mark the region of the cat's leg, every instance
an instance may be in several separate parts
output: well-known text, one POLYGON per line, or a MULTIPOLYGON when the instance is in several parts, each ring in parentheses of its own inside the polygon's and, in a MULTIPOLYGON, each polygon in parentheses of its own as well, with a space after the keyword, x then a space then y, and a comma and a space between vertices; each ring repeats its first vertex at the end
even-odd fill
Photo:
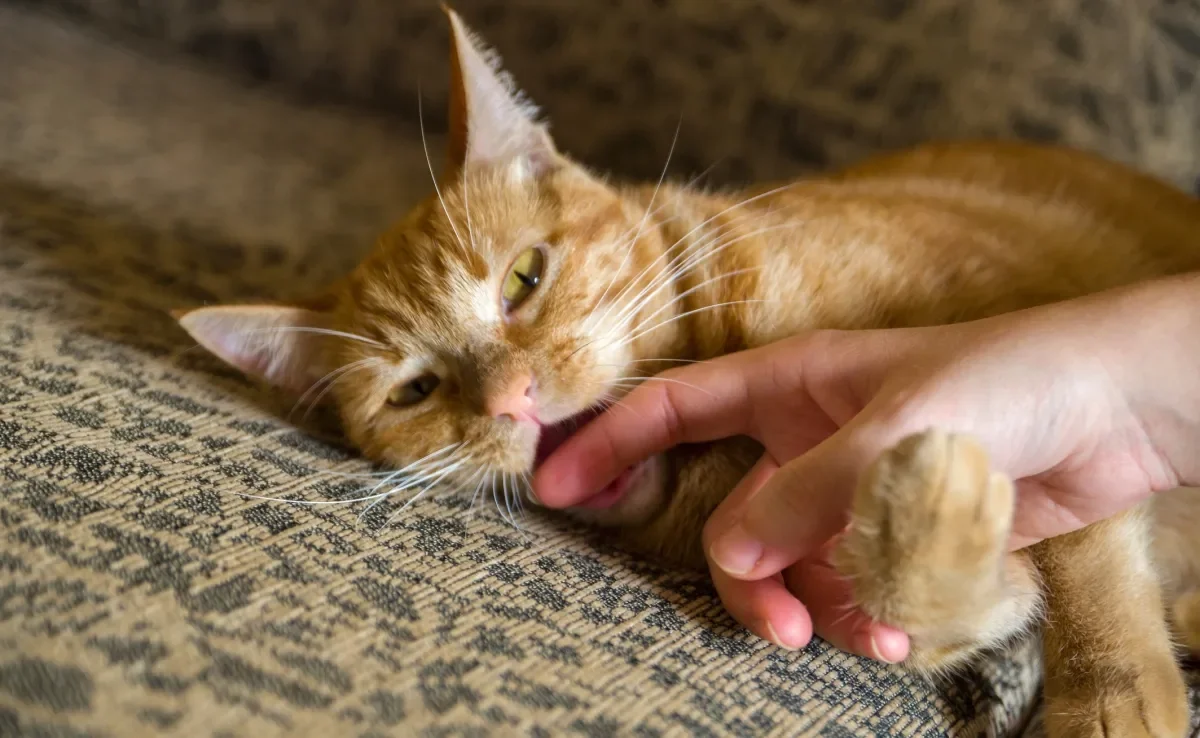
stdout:
POLYGON ((938 672, 960 665, 985 648, 997 646, 1031 627, 1041 605, 1038 576, 1027 554, 1006 552, 1015 497, 1010 480, 991 471, 985 452, 971 439, 931 430, 906 438, 884 453, 862 474, 852 505, 850 525, 833 550, 833 565, 852 585, 856 602, 872 618, 903 630, 910 635, 911 649, 905 666, 921 672, 938 672))
POLYGON ((1200 527, 1200 488, 1179 488, 1157 494, 1147 505, 1153 521, 1153 556, 1163 589, 1164 600, 1170 604, 1169 613, 1176 642, 1181 651, 1195 658, 1200 658, 1200 538, 1196 535, 1200 527))
POLYGON ((1200 591, 1192 590, 1176 598, 1171 609, 1171 618, 1177 642, 1192 658, 1200 658, 1200 591))
POLYGON ((1082 738, 1086 736, 1151 736, 1155 738, 1180 738, 1189 726, 1189 710, 1185 687, 1169 633, 1158 576, 1151 556, 1149 527, 1143 510, 1135 510, 1034 546, 1032 554, 1045 583, 1047 621, 1044 634, 1046 729, 1051 738, 1082 738))

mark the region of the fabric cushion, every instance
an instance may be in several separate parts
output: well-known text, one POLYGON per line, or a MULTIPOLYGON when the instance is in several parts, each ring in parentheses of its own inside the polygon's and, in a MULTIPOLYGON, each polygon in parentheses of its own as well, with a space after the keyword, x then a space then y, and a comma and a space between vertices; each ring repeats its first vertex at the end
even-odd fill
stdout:
MULTIPOLYGON (((1019 732, 1036 703, 1039 653, 1031 643, 953 679, 932 685, 817 644, 787 654, 750 637, 726 616, 704 580, 628 557, 597 535, 548 515, 528 514, 517 531, 488 504, 472 508, 466 495, 436 494, 399 513, 400 499, 361 518, 362 504, 331 504, 358 496, 371 468, 340 446, 328 425, 233 373, 191 345, 164 311, 181 305, 301 293, 339 271, 430 185, 423 152, 414 128, 363 111, 331 110, 277 98, 0 7, 0 222, 0 615, 0 735, 680 735, 998 735, 1019 732), (308 505, 251 499, 248 495, 306 500, 308 505)), ((1163 172, 1195 163, 1181 154, 1163 172)))
MULTIPOLYGON (((683 177, 712 168, 712 182, 772 179, 933 138, 999 136, 1060 141, 1101 151, 1192 187, 1200 158, 1200 91, 1196 84, 1200 46, 1200 7, 1175 0, 885 0, 854 4, 838 0, 613 0, 575 4, 553 0, 459 0, 450 4, 498 50, 520 84, 543 106, 563 147, 593 164, 629 176, 657 179, 679 124, 672 172, 683 177)), ((181 49, 257 81, 279 83, 312 99, 340 100, 377 109, 415 125, 419 93, 430 129, 442 129, 448 54, 447 27, 436 3, 356 0, 158 0, 25 0, 95 24, 181 49)))

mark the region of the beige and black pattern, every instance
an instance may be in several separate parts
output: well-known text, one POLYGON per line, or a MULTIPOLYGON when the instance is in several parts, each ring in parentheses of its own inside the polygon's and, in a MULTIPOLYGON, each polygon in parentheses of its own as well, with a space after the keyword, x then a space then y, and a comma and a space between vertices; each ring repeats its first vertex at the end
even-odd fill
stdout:
MULTIPOLYGON (((344 268, 385 222, 401 214, 430 182, 416 129, 401 116, 304 104, 121 47, 99 36, 0 3, 0 422, 0 736, 502 736, 1019 735, 1036 709, 1037 648, 1028 643, 946 683, 928 684, 817 644, 794 654, 750 638, 723 613, 705 580, 630 558, 593 533, 546 515, 526 515, 518 531, 491 506, 464 495, 434 494, 401 511, 405 498, 372 508, 346 502, 374 483, 373 470, 342 447, 326 422, 251 384, 192 347, 164 311, 171 307, 244 297, 296 294, 344 268)), ((770 139, 696 118, 681 167, 701 166, 711 134, 717 154, 738 150, 730 176, 835 160, 884 144, 869 128, 809 127, 780 112, 791 124, 765 123, 770 139), (793 151, 780 137, 802 133, 810 142, 793 151)), ((1129 136, 1097 133, 1085 105, 1064 108, 1052 134, 1120 156, 1144 157, 1145 166, 1185 183, 1197 172, 1194 132, 1171 124, 1191 104, 1181 84, 1159 108, 1112 86, 1103 98, 1140 122, 1129 136)), ((80 16, 145 19, 157 7, 165 22, 131 27, 185 44, 204 18, 216 34, 245 23, 263 29, 280 17, 282 2, 117 3, 57 1, 80 16)), ((578 22, 675 18, 691 28, 756 28, 753 5, 814 42, 821 3, 674 4, 627 3, 578 22)), ((674 129, 679 106, 644 118, 626 104, 609 103, 590 155, 632 172, 665 154, 660 128, 674 129), (627 152, 605 153, 623 130, 644 137, 627 152)), ((347 28, 299 13, 306 45, 348 99, 371 95, 351 56, 336 54, 347 28)), ((911 24, 968 3, 880 3, 846 26, 855 38, 917 38, 911 24)), ((538 69, 515 36, 524 3, 458 3, 509 56, 538 69)), ((759 44, 745 41, 727 52, 744 93, 803 107, 822 103, 749 70, 759 44)), ((590 88, 550 80, 546 64, 537 83, 548 108, 573 120, 568 136, 586 141, 590 88)), ((551 47, 572 54, 633 58, 646 52, 599 30, 590 47, 565 13, 551 47)), ((431 100, 440 81, 440 25, 419 35, 431 100)), ((866 121, 895 102, 882 81, 875 92, 839 103, 866 121)), ((270 76, 299 82, 316 73, 302 59, 271 50, 270 76)), ((400 99, 419 72, 415 62, 395 58, 386 97, 400 99)), ((399 14, 411 4, 342 3, 348 14, 399 14)), ((363 34, 366 47, 409 36, 395 26, 363 34)), ((654 84, 698 89, 683 65, 654 84)), ((1108 85, 1077 61, 1054 72, 1108 85)), ((829 17, 821 53, 833 53, 839 20, 829 17)), ((911 121, 901 137, 954 124, 911 121)), ((1088 56, 1110 44, 1079 31, 1088 56)), ((954 69, 933 69, 945 91, 954 69)), ((1161 13, 1183 13, 1184 3, 1162 3, 1161 13)))
MULTIPOLYGON (((588 162, 628 175, 657 178, 682 117, 673 171, 684 177, 712 167, 716 182, 770 179, 935 137, 1000 136, 1070 141, 1152 169, 1190 188, 1199 156, 1200 91, 1196 83, 1200 36, 1200 4, 1192 0, 632 0, 564 3, 560 0, 458 0, 452 4, 502 52, 508 67, 551 117, 559 143, 588 162)), ((439 129, 446 86, 447 32, 436 1, 290 0, 24 0, 190 52, 257 81, 281 82, 310 98, 338 100, 375 107, 413 124, 420 89, 429 123, 439 129)))

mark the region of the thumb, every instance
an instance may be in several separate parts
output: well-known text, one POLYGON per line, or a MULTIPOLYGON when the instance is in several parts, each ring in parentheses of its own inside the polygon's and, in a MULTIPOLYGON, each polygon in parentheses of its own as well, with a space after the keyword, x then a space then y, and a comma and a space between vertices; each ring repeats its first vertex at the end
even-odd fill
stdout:
POLYGON ((745 580, 756 580, 773 575, 812 553, 845 527, 849 508, 860 473, 884 446, 870 437, 878 435, 855 428, 852 422, 805 454, 796 458, 769 474, 763 474, 762 463, 756 469, 756 484, 742 484, 747 493, 744 499, 714 515, 706 531, 709 560, 732 577, 745 580))

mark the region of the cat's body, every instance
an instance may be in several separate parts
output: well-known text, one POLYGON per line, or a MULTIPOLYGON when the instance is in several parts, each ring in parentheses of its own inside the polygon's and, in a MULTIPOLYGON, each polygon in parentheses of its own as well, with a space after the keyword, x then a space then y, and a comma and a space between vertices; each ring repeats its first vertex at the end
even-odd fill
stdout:
MULTIPOLYGON (((465 490, 513 482, 537 463, 540 445, 644 377, 683 360, 703 360, 817 328, 849 329, 928 325, 973 319, 1200 268, 1200 201, 1156 181, 1082 153, 1013 144, 949 144, 881 158, 836 174, 749 193, 712 194, 672 185, 613 188, 564 158, 475 41, 453 15, 455 45, 450 165, 438 191, 386 235, 353 274, 305 307, 215 307, 183 313, 180 321, 199 341, 237 367, 299 392, 337 372, 328 387, 351 440, 373 459, 465 490)), ((1192 522, 1200 522, 1200 493, 1174 491, 1133 512, 1014 554, 1005 553, 1012 503, 1012 484, 990 471, 985 455, 969 440, 934 430, 889 450, 859 483, 851 526, 834 556, 865 610, 913 636, 913 668, 945 669, 1028 628, 1045 609, 1050 735, 1182 735, 1189 716, 1164 612, 1178 612, 1179 634, 1189 647, 1200 647, 1200 599, 1192 596, 1200 569, 1192 522), (893 535, 871 536, 883 523, 893 535)), ((620 526, 640 549, 692 566, 702 563, 699 536, 703 521, 759 455, 755 443, 737 439, 681 449, 632 470, 615 489, 614 505, 580 514, 597 523, 620 526)))

